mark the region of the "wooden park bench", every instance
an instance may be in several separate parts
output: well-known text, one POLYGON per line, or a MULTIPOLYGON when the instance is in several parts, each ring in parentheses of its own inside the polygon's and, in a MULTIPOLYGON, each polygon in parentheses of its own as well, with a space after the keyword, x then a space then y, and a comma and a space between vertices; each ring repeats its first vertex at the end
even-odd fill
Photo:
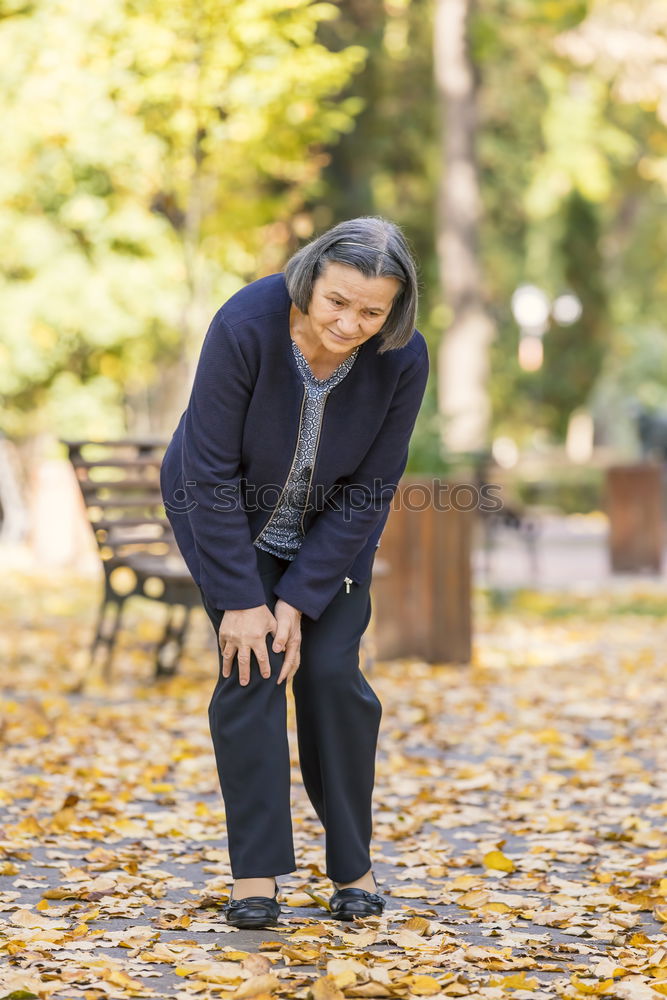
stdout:
POLYGON ((165 627, 155 652, 155 675, 173 674, 177 669, 186 636, 192 608, 201 606, 200 594, 179 552, 163 507, 158 474, 167 442, 156 439, 130 438, 113 441, 65 440, 95 538, 104 572, 104 591, 91 650, 91 662, 95 662, 99 651, 105 654, 104 671, 108 676, 126 602, 132 597, 139 596, 162 602, 168 609, 165 627))
MULTIPOLYGON (((482 547, 484 555, 484 573, 487 580, 491 575, 491 558, 503 529, 510 529, 525 547, 533 581, 538 579, 538 552, 537 547, 541 525, 535 511, 530 511, 526 504, 521 502, 515 492, 508 492, 507 486, 498 480, 497 469, 494 474, 492 457, 489 452, 480 452, 476 454, 473 466, 473 482, 480 496, 484 496, 484 489, 491 486, 499 487, 501 504, 498 508, 488 509, 488 503, 481 503, 476 512, 482 533, 482 547)), ((493 496, 498 496, 497 488, 493 496)))

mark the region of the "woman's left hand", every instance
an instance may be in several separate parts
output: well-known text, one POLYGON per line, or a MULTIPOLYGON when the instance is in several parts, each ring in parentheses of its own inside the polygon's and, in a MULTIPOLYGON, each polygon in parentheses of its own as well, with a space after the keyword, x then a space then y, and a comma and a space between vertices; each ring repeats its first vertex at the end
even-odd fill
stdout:
POLYGON ((273 613, 277 623, 272 648, 275 653, 285 650, 285 657, 277 683, 279 684, 284 680, 288 680, 292 678, 300 666, 301 612, 281 599, 277 599, 273 613))

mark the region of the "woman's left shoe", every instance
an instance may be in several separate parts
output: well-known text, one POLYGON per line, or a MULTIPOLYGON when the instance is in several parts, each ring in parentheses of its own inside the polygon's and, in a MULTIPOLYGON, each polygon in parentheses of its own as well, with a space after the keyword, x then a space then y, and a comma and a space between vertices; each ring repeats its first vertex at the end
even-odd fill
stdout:
MULTIPOLYGON (((336 890, 329 900, 330 914, 335 919, 351 921, 356 917, 363 917, 373 915, 381 915, 386 905, 386 900, 379 894, 359 888, 344 888, 336 890)), ((373 875, 374 881, 377 889, 377 883, 373 875)))
POLYGON ((281 913, 280 906, 277 900, 278 887, 277 884, 273 898, 262 896, 252 896, 237 900, 231 899, 224 905, 223 910, 227 923, 239 928, 250 929, 259 929, 277 923, 281 913))

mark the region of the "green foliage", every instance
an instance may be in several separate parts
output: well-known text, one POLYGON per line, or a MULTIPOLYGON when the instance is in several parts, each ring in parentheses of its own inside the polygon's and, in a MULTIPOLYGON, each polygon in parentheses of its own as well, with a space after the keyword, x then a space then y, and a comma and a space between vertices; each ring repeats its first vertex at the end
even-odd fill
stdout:
POLYGON ((590 75, 578 74, 564 68, 546 65, 539 75, 548 100, 541 125, 545 151, 534 160, 532 181, 525 195, 526 208, 531 218, 538 220, 553 215, 574 192, 592 203, 603 203, 611 196, 614 180, 614 167, 632 162, 636 154, 636 143, 626 131, 615 126, 609 117, 608 90, 604 82, 590 75))
MULTIPOLYGON (((537 428, 562 441, 572 409, 594 402, 594 390, 604 368, 608 381, 619 328, 664 316, 664 228, 658 224, 666 195, 651 178, 660 176, 659 160, 667 151, 663 129, 656 128, 655 107, 624 103, 597 64, 574 64, 556 50, 564 28, 575 27, 583 14, 598 13, 605 5, 532 4, 532 27, 514 17, 507 19, 495 5, 479 13, 475 36, 480 58, 482 117, 479 147, 485 209, 482 247, 489 300, 498 324, 498 337, 492 348, 492 397, 495 433, 509 433, 524 444, 537 428), (551 325, 544 338, 545 362, 540 373, 522 372, 517 361, 518 331, 508 306, 513 289, 522 282, 533 281, 553 297, 564 291, 576 291, 584 307, 582 319, 570 328, 551 325)), ((502 10, 518 14, 525 5, 508 2, 502 10)))
POLYGON ((430 476, 443 475, 450 471, 451 463, 442 456, 442 418, 438 411, 436 393, 436 380, 431 372, 424 399, 411 440, 406 473, 430 476))
MULTIPOLYGON (((557 35, 580 24, 589 6, 580 0, 505 0, 493 5, 477 5, 471 24, 470 41, 480 80, 480 120, 478 154, 483 196, 482 251, 487 298, 500 332, 492 350, 492 394, 495 430, 525 437, 538 425, 562 439, 571 410, 587 400, 606 348, 609 327, 603 277, 605 265, 597 244, 607 220, 596 208, 634 156, 636 145, 626 124, 610 121, 608 86, 593 75, 577 71, 553 50, 557 35), (517 363, 517 331, 508 305, 515 287, 532 280, 554 295, 566 290, 578 291, 587 311, 576 328, 553 328, 546 337, 548 359, 541 376, 522 372, 517 363)), ((340 4, 341 18, 323 29, 331 47, 355 36, 372 54, 353 86, 366 102, 355 129, 338 144, 323 178, 327 184, 326 207, 316 206, 322 226, 356 214, 385 214, 402 225, 420 260, 423 286, 419 325, 430 343, 434 383, 438 343, 449 318, 439 305, 435 200, 440 169, 439 111, 434 93, 431 36, 432 0, 384 5, 378 0, 348 0, 340 4), (394 36, 404 44, 386 44, 394 36)), ((439 432, 434 389, 428 392, 414 435, 409 468, 420 471, 438 467, 439 432)))
POLYGON ((563 208, 563 234, 556 248, 561 261, 565 287, 577 295, 582 305, 582 317, 572 325, 562 326, 552 323, 544 338, 544 366, 538 373, 526 373, 526 379, 533 378, 542 403, 544 423, 557 439, 565 438, 569 413, 588 401, 592 389, 599 375, 605 353, 609 348, 608 300, 601 257, 599 220, 595 205, 577 193, 572 193, 563 208))
MULTIPOLYGON (((438 287, 436 194, 441 166, 438 107, 433 83, 432 26, 434 0, 341 0, 337 4, 292 0, 111 1, 83 6, 71 0, 45 0, 33 6, 15 0, 0 9, 0 156, 0 299, 4 317, 0 343, 0 429, 19 435, 46 428, 91 433, 136 425, 160 431, 170 428, 208 320, 215 306, 248 279, 280 268, 299 240, 353 215, 384 214, 401 225, 420 262, 421 302, 419 323, 431 350, 432 376, 411 449, 409 471, 427 473, 441 469, 436 391, 437 346, 449 318, 438 287)), ((618 8, 606 0, 499 0, 475 6, 469 37, 480 87, 477 150, 483 199, 481 249, 486 298, 499 330, 492 352, 493 431, 527 442, 535 430, 561 441, 572 409, 588 403, 607 426, 607 440, 631 441, 626 402, 629 395, 655 407, 667 403, 665 357, 667 150, 661 65, 645 61, 641 102, 630 88, 644 32, 660 32, 664 14, 637 0, 637 28, 620 56, 605 41, 618 8), (518 332, 509 308, 513 290, 526 280, 540 285, 551 297, 572 289, 585 306, 581 320, 571 327, 551 326, 545 336, 545 365, 539 373, 522 372, 517 361, 518 332)))

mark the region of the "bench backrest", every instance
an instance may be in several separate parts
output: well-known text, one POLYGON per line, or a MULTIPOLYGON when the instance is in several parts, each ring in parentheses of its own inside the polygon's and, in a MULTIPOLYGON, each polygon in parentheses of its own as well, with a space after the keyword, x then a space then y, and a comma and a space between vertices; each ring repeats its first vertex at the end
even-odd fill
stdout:
POLYGON ((175 541, 163 507, 159 481, 159 471, 167 441, 149 438, 130 438, 110 441, 64 440, 82 494, 86 509, 103 561, 121 562, 123 557, 139 552, 149 552, 155 555, 167 555, 176 549, 175 541))

